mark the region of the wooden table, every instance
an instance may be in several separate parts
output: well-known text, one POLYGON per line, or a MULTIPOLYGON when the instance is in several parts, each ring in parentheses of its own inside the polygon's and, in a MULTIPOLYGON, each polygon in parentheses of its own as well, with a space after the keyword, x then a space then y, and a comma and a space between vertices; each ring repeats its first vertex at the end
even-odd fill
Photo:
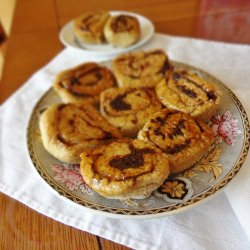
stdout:
MULTIPOLYGON (((149 18, 153 21, 157 32, 176 35, 235 43, 250 44, 250 0, 230 0, 226 1, 208 0, 201 1, 195 0, 153 0, 121 1, 111 0, 107 1, 99 0, 84 1, 80 0, 45 0, 41 1, 23 0, 17 0, 12 30, 7 46, 6 59, 1 83, 0 102, 4 101, 36 71, 43 66, 62 50, 63 46, 59 41, 58 34, 61 27, 68 21, 86 11, 99 9, 110 10, 126 10, 136 12, 149 18)), ((18 202, 0 193, 0 249, 72 249, 128 249, 128 248, 104 239, 59 223, 51 219, 41 215, 18 202)))

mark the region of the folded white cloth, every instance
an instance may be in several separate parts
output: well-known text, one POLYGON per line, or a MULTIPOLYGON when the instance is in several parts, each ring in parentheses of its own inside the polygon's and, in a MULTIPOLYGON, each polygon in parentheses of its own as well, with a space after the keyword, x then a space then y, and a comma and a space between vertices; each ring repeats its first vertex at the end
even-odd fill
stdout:
MULTIPOLYGON (((27 205, 38 212, 70 226, 98 235, 135 249, 246 249, 250 249, 250 187, 249 183, 250 179, 250 161, 249 156, 242 169, 236 178, 225 188, 225 192, 221 192, 215 198, 181 213, 171 215, 161 218, 135 220, 131 219, 114 219, 95 214, 68 201, 59 197, 40 179, 29 158, 26 145, 26 130, 29 117, 35 104, 42 94, 50 87, 55 75, 61 70, 89 60, 98 60, 98 58, 91 58, 80 51, 68 48, 65 49, 45 67, 35 74, 15 93, 0 107, 0 191, 27 205)), ((173 37, 164 35, 156 34, 150 42, 142 48, 164 48, 171 59, 193 65, 210 73, 228 85, 238 96, 241 100, 250 118, 250 46, 235 45, 184 38, 173 37)))

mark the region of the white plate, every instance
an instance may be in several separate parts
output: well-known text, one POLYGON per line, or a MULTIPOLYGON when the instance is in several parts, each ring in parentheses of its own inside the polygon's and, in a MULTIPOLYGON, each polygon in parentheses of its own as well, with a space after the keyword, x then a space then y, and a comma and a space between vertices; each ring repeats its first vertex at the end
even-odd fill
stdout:
POLYGON ((197 205, 213 197, 229 183, 236 175, 240 169, 247 155, 250 145, 250 127, 246 112, 234 93, 216 78, 208 74, 203 71, 182 63, 171 62, 176 68, 190 70, 198 74, 209 82, 213 82, 222 93, 221 104, 217 114, 211 122, 216 133, 216 141, 206 155, 191 168, 179 174, 172 179, 170 178, 165 181, 163 185, 167 186, 166 190, 158 189, 147 199, 135 200, 128 202, 111 199, 107 199, 99 195, 90 189, 83 180, 79 172, 79 165, 73 164, 66 164, 58 160, 48 153, 43 146, 40 136, 38 122, 40 112, 50 105, 62 101, 52 88, 40 99, 35 107, 30 120, 27 133, 28 145, 29 154, 36 169, 42 178, 52 189, 55 193, 68 200, 79 207, 88 209, 93 212, 115 218, 152 218, 177 213, 197 205), (181 198, 179 195, 181 191, 181 198))
POLYGON ((61 41, 66 47, 70 47, 83 50, 83 51, 92 55, 101 56, 114 56, 120 53, 124 53, 130 51, 139 47, 146 43, 153 36, 154 32, 154 26, 152 22, 148 19, 140 15, 131 12, 119 11, 111 11, 110 14, 112 15, 125 14, 133 16, 137 18, 140 24, 141 32, 141 37, 139 41, 135 44, 126 48, 118 48, 113 46, 109 44, 96 45, 86 44, 88 43, 79 42, 76 38, 74 34, 73 27, 73 20, 68 23, 62 28, 60 32, 59 37, 61 41))

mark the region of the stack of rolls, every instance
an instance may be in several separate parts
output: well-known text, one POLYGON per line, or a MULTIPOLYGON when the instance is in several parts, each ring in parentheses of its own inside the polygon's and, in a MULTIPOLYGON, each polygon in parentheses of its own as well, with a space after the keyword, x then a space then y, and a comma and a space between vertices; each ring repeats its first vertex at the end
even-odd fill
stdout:
POLYGON ((96 63, 88 62, 62 72, 58 74, 53 85, 55 91, 61 97, 62 103, 53 105, 42 113, 39 124, 43 143, 48 152, 61 161, 68 163, 79 163, 81 175, 86 183, 95 191, 106 198, 117 199, 139 199, 147 197, 165 181, 170 174, 177 174, 191 167, 204 156, 214 142, 214 135, 208 123, 219 107, 220 99, 220 92, 215 85, 198 76, 192 72, 178 69, 171 64, 165 51, 157 49, 146 51, 139 51, 121 55, 113 60, 111 69, 96 63))
POLYGON ((125 14, 120 14, 112 15, 107 11, 94 11, 85 13, 78 17, 74 19, 74 33, 79 42, 87 43, 92 44, 100 44, 107 43, 117 47, 125 48, 137 43, 141 36, 140 24, 137 17, 133 15, 125 14))

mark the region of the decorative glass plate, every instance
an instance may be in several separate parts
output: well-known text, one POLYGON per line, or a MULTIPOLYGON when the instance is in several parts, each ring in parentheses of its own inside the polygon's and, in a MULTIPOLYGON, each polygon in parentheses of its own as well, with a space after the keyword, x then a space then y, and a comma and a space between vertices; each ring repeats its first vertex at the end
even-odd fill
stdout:
POLYGON ((42 143, 38 126, 38 121, 40 112, 53 103, 61 102, 56 93, 51 89, 45 93, 36 105, 31 116, 27 132, 28 148, 31 159, 37 171, 42 178, 56 193, 77 205, 108 216, 115 217, 141 218, 163 216, 190 208, 212 197, 225 187, 235 176, 240 169, 248 153, 250 141, 250 129, 248 119, 245 111, 241 103, 231 90, 218 80, 212 76, 199 69, 177 62, 172 62, 176 67, 193 71, 205 79, 216 84, 222 93, 221 104, 217 114, 211 120, 211 125, 216 135, 216 141, 207 154, 196 164, 191 168, 178 175, 166 180, 162 186, 157 190, 147 199, 123 201, 109 199, 102 197, 93 191, 84 183, 79 172, 79 165, 63 163, 56 159, 45 150, 42 143))
POLYGON ((137 18, 139 22, 141 30, 141 35, 140 40, 136 43, 126 48, 121 48, 115 47, 109 44, 92 45, 87 43, 79 42, 76 38, 74 34, 73 27, 73 21, 71 21, 62 28, 60 32, 59 37, 61 41, 65 46, 74 48, 79 49, 83 51, 88 54, 96 56, 113 56, 130 51, 139 47, 146 43, 153 36, 154 32, 154 26, 152 22, 145 17, 135 13, 122 11, 110 11, 111 15, 125 14, 133 16, 137 18))

